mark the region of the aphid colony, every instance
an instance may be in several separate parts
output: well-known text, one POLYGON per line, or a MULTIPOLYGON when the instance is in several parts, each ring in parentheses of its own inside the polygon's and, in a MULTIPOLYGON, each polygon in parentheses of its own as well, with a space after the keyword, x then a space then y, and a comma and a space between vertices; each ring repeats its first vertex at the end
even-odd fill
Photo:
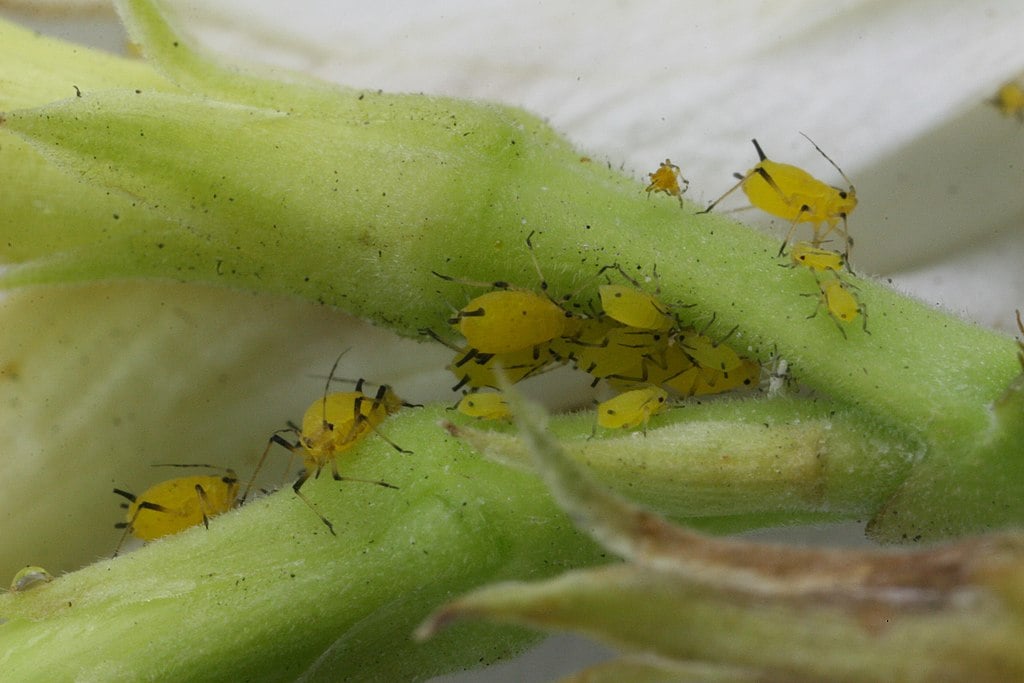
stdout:
POLYGON ((716 340, 705 334, 713 319, 701 331, 682 325, 673 310, 615 264, 602 268, 594 277, 605 281, 596 287, 600 308, 587 314, 578 312, 585 307, 574 301, 581 292, 559 300, 551 298, 533 252, 531 234, 526 241, 541 283, 539 292, 514 287, 505 282, 487 283, 461 281, 436 273, 441 279, 492 289, 472 299, 448 320, 466 341, 462 344, 449 343, 432 329, 421 332, 447 345, 455 352, 448 369, 457 377, 452 390, 469 390, 456 407, 466 415, 486 419, 506 419, 509 412, 501 394, 479 390, 499 389, 498 368, 511 384, 541 373, 555 365, 569 364, 593 377, 592 386, 602 381, 621 394, 597 406, 597 425, 609 428, 644 428, 649 418, 667 407, 669 394, 682 397, 721 393, 729 390, 756 387, 760 377, 760 365, 742 357, 722 339, 716 340), (609 273, 615 273, 623 282, 613 282, 609 273))
MULTIPOLYGON (((839 173, 849 186, 846 190, 831 186, 798 167, 769 159, 756 139, 751 140, 760 160, 744 174, 736 173, 737 182, 700 213, 709 213, 723 200, 738 189, 743 191, 751 205, 791 223, 779 251, 782 257, 799 224, 809 223, 813 230, 811 242, 797 242, 790 251, 791 265, 805 267, 814 273, 818 291, 813 294, 819 300, 811 317, 823 306, 846 338, 844 325, 860 317, 866 328, 866 309, 856 295, 854 286, 841 278, 842 268, 852 272, 848 258, 854 242, 848 234, 847 219, 857 206, 856 190, 839 166, 808 137, 804 135, 814 147, 839 173), (828 250, 821 247, 833 233, 842 239, 844 246, 841 252, 828 250)), ((678 197, 682 205, 682 194, 677 179, 682 177, 678 168, 666 159, 657 171, 650 174, 651 184, 646 188, 646 192, 658 191, 678 197)))
POLYGON ((127 511, 125 521, 114 525, 125 530, 114 554, 118 553, 128 534, 146 542, 180 532, 201 523, 208 527, 210 518, 239 506, 246 500, 272 446, 276 444, 302 457, 304 469, 292 486, 293 491, 318 517, 331 533, 335 533, 332 524, 300 490, 309 477, 318 477, 323 468, 330 465, 334 480, 363 482, 393 489, 398 488, 386 482, 342 476, 339 472, 337 458, 374 433, 400 452, 409 453, 387 438, 378 428, 388 416, 402 408, 413 406, 401 400, 389 386, 381 384, 373 394, 364 393, 365 380, 357 380, 353 391, 330 393, 330 386, 343 352, 334 363, 323 393, 307 410, 300 426, 292 425, 271 435, 243 494, 239 497, 239 481, 234 471, 209 465, 156 465, 221 470, 219 474, 178 477, 157 483, 138 496, 115 487, 114 492, 130 501, 122 505, 127 511), (293 435, 294 443, 285 438, 286 434, 293 435))
MULTIPOLYGON (((672 397, 699 396, 758 386, 762 368, 725 343, 735 330, 716 340, 706 334, 715 317, 700 330, 682 325, 673 308, 645 289, 618 264, 606 266, 595 275, 600 308, 585 315, 574 302, 580 292, 555 300, 550 295, 533 251, 532 234, 525 240, 540 283, 540 293, 501 282, 469 282, 436 273, 442 279, 491 290, 473 298, 449 320, 466 341, 455 345, 429 329, 422 332, 451 347, 455 354, 448 367, 458 380, 452 388, 466 392, 456 408, 467 416, 492 420, 508 419, 509 409, 504 397, 497 391, 500 371, 511 384, 539 374, 557 364, 569 364, 620 393, 597 405, 596 425, 608 429, 646 429, 649 419, 669 407, 672 397), (609 271, 622 278, 612 282, 609 271)), ((329 465, 334 480, 363 482, 394 489, 388 482, 341 476, 337 458, 374 433, 400 452, 407 453, 378 430, 387 417, 407 405, 385 384, 372 393, 364 392, 365 380, 356 381, 353 391, 329 392, 340 355, 332 368, 323 393, 307 410, 300 426, 292 425, 272 433, 241 498, 238 477, 232 470, 206 465, 169 465, 218 470, 217 474, 182 476, 157 483, 138 496, 117 488, 113 492, 127 499, 125 520, 115 526, 125 529, 115 555, 129 534, 147 542, 196 526, 245 502, 273 444, 302 457, 303 470, 291 488, 334 535, 333 525, 301 491, 303 484, 329 465)), ((769 160, 756 140, 752 140, 760 161, 745 174, 736 174, 738 182, 700 213, 707 213, 737 189, 742 189, 753 206, 792 222, 778 254, 784 254, 797 225, 810 222, 814 231, 811 242, 796 242, 789 251, 790 265, 813 272, 818 289, 813 317, 823 306, 845 338, 844 326, 861 316, 866 330, 866 307, 857 300, 854 285, 842 279, 852 245, 847 229, 847 218, 857 205, 856 191, 840 168, 811 140, 816 150, 836 168, 849 185, 847 190, 831 187, 798 167, 769 160), (842 253, 821 248, 833 232, 845 242, 842 253)), ((645 190, 682 199, 689 183, 676 165, 666 158, 650 176, 645 190)), ((1018 91, 1001 89, 997 105, 1011 115, 1020 111, 1018 91)))

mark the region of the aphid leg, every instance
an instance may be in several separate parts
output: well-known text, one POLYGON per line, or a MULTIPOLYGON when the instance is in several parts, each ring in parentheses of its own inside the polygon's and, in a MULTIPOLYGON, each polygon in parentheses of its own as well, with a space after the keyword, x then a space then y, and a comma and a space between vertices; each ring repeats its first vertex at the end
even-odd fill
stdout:
POLYGON ((212 514, 212 508, 204 488, 200 484, 196 484, 195 487, 196 493, 199 500, 203 524, 206 529, 209 530, 208 517, 212 514))
POLYGON ((532 242, 532 238, 536 231, 531 231, 528 235, 525 240, 531 260, 533 264, 539 280, 541 291, 547 294, 548 288, 548 284, 543 274, 536 256, 532 242))
MULTIPOLYGON (((136 509, 130 521, 116 523, 114 528, 124 529, 124 532, 119 540, 112 557, 117 557, 121 548, 129 533, 134 529, 134 525, 142 510, 150 510, 165 513, 169 510, 163 506, 147 501, 143 501, 136 509)), ((113 492, 126 498, 134 503, 137 499, 135 495, 125 491, 115 488, 113 492)))
MULTIPOLYGON (((804 213, 810 210, 807 205, 803 205, 797 215, 792 222, 787 232, 786 236, 781 245, 777 256, 781 257, 785 254, 785 250, 788 245, 797 226, 801 222, 800 220, 804 213)), ((820 243, 816 234, 812 244, 817 247, 820 243)))
MULTIPOLYGON (((243 504, 247 498, 258 474, 261 470, 271 446, 276 443, 290 451, 294 457, 294 452, 302 446, 298 443, 291 443, 284 439, 281 434, 286 433, 299 434, 298 428, 294 426, 289 426, 288 428, 276 431, 271 436, 268 440, 267 444, 248 483, 242 496, 239 500, 239 505, 243 504)), ((291 465, 291 460, 289 460, 289 470, 291 465)), ((287 470, 285 475, 287 478, 287 470)))
MULTIPOLYGON (((380 385, 376 394, 372 399, 366 396, 361 392, 365 380, 361 379, 356 383, 356 390, 361 395, 354 400, 354 412, 351 429, 349 433, 341 443, 347 443, 359 435, 359 425, 368 420, 362 409, 362 405, 365 400, 373 401, 369 412, 373 412, 376 408, 382 405, 389 388, 387 385, 380 385)), ((400 453, 412 455, 413 451, 402 448, 375 427, 371 425, 372 430, 400 453)), ((422 407, 420 404, 402 404, 412 407, 422 407)))
POLYGON ((401 447, 393 441, 383 433, 375 427, 374 427, 373 431, 390 445, 398 452, 404 454, 413 454, 412 450, 405 449, 401 447))
MULTIPOLYGON (((807 316, 807 319, 815 318, 823 303, 825 303, 825 297, 824 292, 820 291, 817 295, 811 294, 806 294, 803 296, 817 296, 817 301, 816 306, 811 315, 807 316)), ((839 321, 829 313, 830 318, 846 340, 848 338, 846 333, 839 321)))
MULTIPOLYGON (((1024 342, 1018 340, 1018 359, 1023 371, 1024 369, 1024 342)), ((1020 309, 1015 309, 1016 321, 1018 329, 1024 336, 1024 324, 1022 322, 1020 309)))
POLYGON ((826 237, 833 231, 841 235, 844 241, 843 259, 847 270, 851 275, 855 274, 850 263, 850 256, 853 246, 853 241, 848 232, 847 215, 844 213, 839 215, 838 219, 833 218, 829 220, 828 228, 824 232, 819 234, 819 229, 815 225, 815 233, 812 242, 813 246, 818 247, 824 242, 826 237), (842 227, 837 226, 840 219, 842 222, 842 227))
POLYGON ((388 488, 397 490, 399 487, 383 481, 377 480, 371 480, 346 476, 344 476, 339 473, 336 459, 332 463, 332 476, 335 481, 346 481, 359 482, 373 484, 388 488))
POLYGON ((444 339, 431 329, 429 328, 422 328, 417 331, 423 335, 428 336, 452 350, 457 352, 462 351, 449 341, 444 339))
POLYGON ((706 209, 697 212, 697 215, 704 214, 711 212, 715 207, 719 203, 739 188, 751 177, 751 172, 745 175, 739 176, 739 181, 718 198, 711 203, 706 209))
POLYGON ((841 219, 843 226, 841 230, 837 230, 837 232, 841 232, 844 242, 844 259, 847 270, 851 275, 855 275, 851 265, 851 254, 853 246, 853 241, 848 232, 847 214, 841 214, 841 219))
MULTIPOLYGON (((332 524, 325 516, 321 514, 307 497, 301 493, 300 489, 310 475, 310 471, 306 468, 303 472, 292 486, 294 492, 319 518, 329 530, 332 535, 337 536, 332 524)), ((320 472, 317 469, 317 474, 320 472)))
MULTIPOLYGON (((117 557, 123 544, 131 530, 131 522, 119 522, 114 525, 115 528, 124 529, 124 532, 119 540, 112 557, 117 557)), ((121 496, 132 502, 136 502, 136 496, 129 492, 120 489, 114 488, 113 493, 121 496)), ((137 513, 133 516, 132 523, 137 516, 137 513)), ((126 504, 121 506, 127 508, 126 504)))
POLYGON ((451 389, 454 393, 458 391, 469 382, 471 378, 468 374, 465 374, 456 384, 451 387, 451 389))

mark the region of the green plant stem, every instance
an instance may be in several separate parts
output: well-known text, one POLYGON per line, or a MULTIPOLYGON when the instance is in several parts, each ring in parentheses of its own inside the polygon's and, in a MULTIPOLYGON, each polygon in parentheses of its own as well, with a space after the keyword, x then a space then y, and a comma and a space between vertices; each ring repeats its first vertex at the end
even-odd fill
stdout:
MULTIPOLYGON (((554 292, 570 292, 610 261, 644 269, 658 265, 663 300, 697 304, 683 314, 698 323, 716 315, 710 333, 723 334, 738 324, 732 343, 763 359, 777 349, 800 381, 929 447, 906 490, 873 523, 879 538, 939 536, 1009 524, 1020 518, 1024 473, 1014 466, 1020 448, 992 435, 991 404, 1019 371, 1012 342, 911 301, 871 281, 860 280, 858 294, 870 312, 870 336, 852 325, 845 339, 823 312, 807 320, 816 287, 810 273, 780 267, 775 242, 719 215, 695 215, 660 197, 648 200, 638 183, 586 160, 537 118, 510 108, 439 98, 318 89, 306 90, 287 111, 252 105, 263 100, 227 89, 222 100, 134 88, 129 79, 124 89, 94 92, 31 110, 8 112, 0 129, 20 135, 60 168, 127 198, 163 220, 126 225, 112 218, 103 239, 41 255, 43 246, 11 240, 11 250, 38 256, 2 276, 8 285, 107 277, 173 277, 297 295, 335 305, 408 334, 440 324, 449 305, 466 299, 466 288, 439 280, 431 271, 478 280, 512 280, 529 287, 530 261, 522 239, 534 230, 538 256, 554 292), (955 497, 936 509, 932 491, 955 497), (980 442, 1004 444, 994 450, 978 451, 980 442)), ((159 18, 136 15, 134 24, 159 18)), ((16 236, 32 243, 33 232, 16 236)), ((160 58, 173 66, 173 52, 160 58)))
MULTIPOLYGON (((868 280, 856 280, 858 297, 868 306, 870 336, 854 324, 843 337, 823 311, 809 320, 817 288, 810 273, 781 267, 777 243, 723 217, 681 210, 673 198, 647 197, 636 181, 586 159, 539 119, 513 108, 441 98, 348 90, 247 76, 209 63, 177 39, 151 3, 122 2, 130 26, 166 78, 146 66, 19 36, 35 68, 0 75, 19 84, 0 115, 0 166, 12 209, 0 222, 1 284, 8 287, 134 277, 171 278, 300 296, 342 308, 407 335, 442 326, 451 304, 460 305, 477 289, 443 281, 434 274, 536 287, 524 238, 533 231, 537 257, 554 293, 573 292, 609 263, 659 272, 662 300, 688 305, 680 315, 720 336, 738 326, 729 343, 763 360, 776 353, 788 360, 794 377, 823 396, 822 403, 738 402, 707 409, 704 439, 675 415, 656 430, 621 464, 595 443, 580 449, 600 473, 679 516, 702 518, 719 527, 874 514, 873 531, 883 540, 956 534, 1020 522, 1024 490, 1021 451, 1019 372, 1014 342, 941 314, 868 280), (717 455, 742 453, 748 474, 678 457, 688 439, 717 455), (659 441, 675 456, 683 493, 665 484, 665 471, 645 470, 659 441), (777 448, 795 481, 771 481, 768 461, 777 448), (38 93, 24 79, 46 72, 38 93), (755 418, 773 415, 763 432, 755 418)), ((61 678, 86 673, 140 679, 153 672, 190 678, 323 679, 349 671, 383 679, 439 671, 508 649, 504 631, 489 641, 452 640, 446 654, 415 649, 404 640, 427 607, 481 582, 535 577, 594 561, 601 553, 574 533, 533 477, 478 460, 433 428, 411 427, 418 419, 396 419, 389 436, 417 451, 413 460, 375 443, 373 467, 357 460, 345 474, 387 479, 402 487, 399 493, 348 484, 340 496, 326 480, 308 485, 316 502, 340 529, 334 540, 288 491, 216 520, 209 533, 198 529, 27 592, 0 597, 2 670, 61 678), (171 626, 187 614, 189 642, 171 626)))
POLYGON ((371 439, 346 462, 346 475, 387 479, 398 491, 360 483, 337 483, 326 477, 309 482, 302 490, 335 525, 337 538, 287 489, 212 520, 208 531, 199 527, 118 558, 101 562, 29 591, 0 595, 0 667, 6 680, 72 680, 92 677, 104 680, 294 680, 304 674, 307 680, 412 680, 505 656, 532 639, 526 633, 492 628, 468 631, 434 648, 411 644, 410 633, 435 605, 484 581, 521 576, 548 576, 570 566, 594 563, 604 554, 587 539, 578 535, 535 476, 485 461, 436 428, 443 411, 423 409, 387 423, 388 434, 398 442, 428 444, 411 455, 397 453, 381 439, 371 439))
MULTIPOLYGON (((288 488, 212 520, 209 530, 198 528, 160 541, 124 557, 98 563, 25 593, 0 595, 0 668, 10 675, 61 680, 85 674, 136 681, 150 672, 192 680, 291 680, 304 673, 312 680, 360 679, 409 680, 500 657, 529 640, 521 633, 487 627, 454 632, 428 646, 413 646, 407 636, 436 605, 483 583, 516 578, 544 578, 564 569, 591 564, 604 557, 556 507, 536 475, 481 459, 470 446, 503 451, 507 457, 524 451, 508 434, 461 427, 471 444, 445 437, 436 424, 453 413, 438 407, 403 411, 386 422, 387 435, 401 445, 418 444, 413 455, 398 454, 381 439, 372 437, 345 457, 345 476, 386 481, 400 487, 395 491, 366 484, 311 480, 302 490, 338 530, 336 539, 288 488), (314 629, 295 629, 296 623, 315 623, 314 629), (185 620, 189 629, 168 628, 185 620)), ((907 453, 894 451, 872 461, 876 441, 858 423, 819 400, 725 402, 683 409, 659 418, 658 431, 672 438, 609 435, 588 440, 592 416, 557 417, 552 424, 579 459, 635 498, 657 505, 675 517, 698 517, 703 526, 723 530, 811 520, 849 519, 870 510, 889 478, 877 474, 906 464, 907 453), (767 433, 767 447, 738 450, 746 429, 767 433), (677 441, 693 441, 692 451, 672 449, 677 441)))
MULTIPOLYGON (((855 412, 838 410, 835 404, 815 399, 724 399, 705 404, 681 406, 653 419, 646 434, 603 431, 593 438, 593 414, 551 418, 551 428, 567 452, 603 484, 634 500, 695 526, 720 532, 741 530, 777 524, 850 520, 872 514, 888 497, 919 452, 919 444, 902 443, 892 433, 873 431, 873 427, 860 421, 855 412)), ((530 453, 515 433, 460 425, 455 432, 478 450, 504 463, 532 470, 530 453)))

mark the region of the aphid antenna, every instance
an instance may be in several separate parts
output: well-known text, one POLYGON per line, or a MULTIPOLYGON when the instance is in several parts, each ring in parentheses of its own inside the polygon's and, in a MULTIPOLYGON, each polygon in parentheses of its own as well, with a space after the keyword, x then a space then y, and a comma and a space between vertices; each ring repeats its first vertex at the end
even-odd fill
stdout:
POLYGON ((157 463, 155 464, 151 464, 151 467, 167 467, 190 468, 204 468, 214 470, 219 470, 225 472, 234 472, 229 468, 201 463, 192 463, 188 464, 174 463, 157 463))
POLYGON ((488 288, 505 289, 509 289, 513 286, 507 281, 498 281, 488 282, 464 279, 442 274, 431 269, 431 273, 437 277, 446 281, 468 286, 488 288))
MULTIPOLYGON (((462 351, 450 341, 443 338, 431 328, 422 328, 417 330, 419 334, 429 337, 453 351, 460 352, 462 351)), ((316 378, 321 378, 321 375, 317 375, 316 378)))
MULTIPOLYGON (((330 382, 341 382, 355 385, 358 391, 364 386, 384 387, 389 390, 392 385, 374 382, 361 378, 357 379, 327 376, 330 382)), ((400 404, 404 407, 423 407, 423 404, 413 404, 402 400, 400 404)), ((311 374, 307 377, 324 380, 325 376, 317 374, 311 374)), ((289 420, 289 426, 297 431, 301 429, 289 420)))
POLYGON ((814 147, 840 174, 850 187, 853 187, 853 183, 846 175, 838 165, 838 164, 831 159, 809 136, 802 132, 799 133, 811 143, 814 147))
POLYGON ((536 231, 532 230, 527 236, 525 240, 531 260, 537 273, 540 284, 541 291, 547 294, 548 284, 540 267, 539 262, 536 256, 532 242, 532 238, 536 231))
POLYGON ((323 423, 327 425, 326 416, 327 397, 329 392, 331 382, 333 379, 336 371, 341 359, 352 348, 350 347, 341 352, 335 360, 325 383, 322 400, 322 407, 323 423))

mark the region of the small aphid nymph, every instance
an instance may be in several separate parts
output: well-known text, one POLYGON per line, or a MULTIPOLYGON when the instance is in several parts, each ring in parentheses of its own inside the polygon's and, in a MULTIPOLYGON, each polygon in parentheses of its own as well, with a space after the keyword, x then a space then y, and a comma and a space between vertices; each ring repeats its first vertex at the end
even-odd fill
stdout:
POLYGON ((805 267, 815 272, 820 273, 827 271, 839 272, 843 267, 845 263, 844 255, 841 253, 816 247, 810 243, 801 241, 794 244, 789 252, 792 267, 800 266, 805 267))
POLYGON ((1022 123, 1024 123, 1024 84, 1016 80, 1005 83, 1001 86, 989 103, 996 107, 1004 116, 1017 118, 1022 123))
POLYGON ((850 285, 844 283, 837 277, 819 281, 819 289, 818 302, 814 311, 808 318, 814 318, 821 306, 824 305, 828 313, 844 337, 848 337, 843 325, 853 322, 860 315, 863 329, 867 334, 867 313, 866 306, 858 300, 850 285))
POLYGON ((665 409, 668 404, 668 394, 665 390, 655 386, 647 386, 627 391, 599 404, 597 408, 597 424, 602 427, 610 429, 634 429, 641 426, 645 431, 650 418, 665 409))
POLYGON ((468 393, 460 400, 456 407, 458 411, 467 416, 485 420, 507 420, 512 418, 506 398, 502 393, 494 392, 468 393))
POLYGON ((651 192, 661 192, 677 198, 682 208, 683 204, 682 195, 688 190, 689 182, 682 174, 679 167, 672 163, 670 159, 665 159, 656 171, 648 174, 651 182, 645 189, 649 197, 651 192))

